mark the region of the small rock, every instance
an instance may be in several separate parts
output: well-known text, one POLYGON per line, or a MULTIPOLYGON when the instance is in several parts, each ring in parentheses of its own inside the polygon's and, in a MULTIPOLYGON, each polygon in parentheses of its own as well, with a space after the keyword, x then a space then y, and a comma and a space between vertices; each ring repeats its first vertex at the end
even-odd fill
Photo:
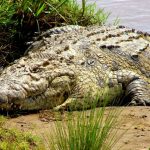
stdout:
POLYGON ((146 115, 142 115, 141 118, 146 118, 148 116, 146 115))
POLYGON ((144 127, 143 129, 142 127, 141 131, 145 131, 144 127))
POLYGON ((127 144, 130 142, 128 141, 123 142, 126 144, 127 144))

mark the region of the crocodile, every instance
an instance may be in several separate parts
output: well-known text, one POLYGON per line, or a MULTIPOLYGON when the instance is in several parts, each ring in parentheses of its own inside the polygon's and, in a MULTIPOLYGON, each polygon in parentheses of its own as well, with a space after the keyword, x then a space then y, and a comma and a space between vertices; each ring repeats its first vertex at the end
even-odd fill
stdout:
POLYGON ((57 27, 50 29, 43 33, 38 37, 36 39, 26 51, 25 55, 8 66, 0 73, 0 109, 5 110, 32 110, 49 109, 58 110, 73 109, 71 110, 86 108, 91 108, 91 105, 96 101, 96 106, 102 106, 107 99, 110 106, 116 100, 128 105, 150 105, 150 34, 139 31, 123 26, 97 26, 99 25, 85 27, 74 25, 68 25, 61 27, 57 27))

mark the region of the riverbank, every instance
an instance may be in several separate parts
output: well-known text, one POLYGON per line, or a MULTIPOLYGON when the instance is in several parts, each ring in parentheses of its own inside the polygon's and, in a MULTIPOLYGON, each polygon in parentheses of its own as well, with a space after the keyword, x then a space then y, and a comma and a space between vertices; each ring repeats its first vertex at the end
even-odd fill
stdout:
MULTIPOLYGON (((122 133, 124 132, 123 136, 120 139, 114 147, 113 150, 118 150, 116 149, 123 150, 147 150, 150 146, 150 107, 138 106, 134 107, 118 107, 115 109, 121 109, 122 112, 120 116, 119 116, 121 121, 121 125, 118 128, 119 132, 122 133)), ((37 135, 43 138, 46 143, 47 143, 48 138, 47 133, 48 133, 52 130, 54 125, 56 125, 54 121, 48 121, 48 119, 44 118, 42 120, 39 118, 39 114, 29 114, 31 115, 22 116, 18 116, 20 117, 9 119, 6 124, 10 127, 14 127, 26 132, 26 131, 30 132, 35 135, 37 135)), ((112 108, 107 108, 107 110, 105 114, 106 117, 107 113, 107 112, 112 108)), ((79 112, 77 113, 81 113, 83 112, 79 112)), ((98 107, 97 110, 99 109, 98 107)))

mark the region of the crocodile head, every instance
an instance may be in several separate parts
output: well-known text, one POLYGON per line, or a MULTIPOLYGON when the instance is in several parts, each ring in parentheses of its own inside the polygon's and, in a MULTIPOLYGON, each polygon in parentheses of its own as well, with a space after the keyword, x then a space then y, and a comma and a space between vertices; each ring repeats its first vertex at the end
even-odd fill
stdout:
POLYGON ((27 57, 23 57, 15 62, 14 64, 9 66, 5 68, 0 77, 0 108, 10 110, 16 108, 14 109, 30 110, 45 108, 51 108, 63 102, 67 97, 70 90, 73 86, 75 82, 74 77, 74 75, 72 71, 66 70, 57 66, 57 61, 55 61, 55 66, 49 63, 49 60, 43 59, 38 60, 34 59, 33 59, 32 55, 27 57))

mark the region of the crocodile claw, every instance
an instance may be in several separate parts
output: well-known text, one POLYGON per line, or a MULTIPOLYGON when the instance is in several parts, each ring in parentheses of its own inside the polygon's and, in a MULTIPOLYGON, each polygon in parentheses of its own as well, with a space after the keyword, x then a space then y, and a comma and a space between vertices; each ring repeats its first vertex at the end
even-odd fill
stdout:
POLYGON ((150 106, 150 99, 145 99, 147 100, 133 100, 128 104, 131 106, 150 106))
POLYGON ((140 101, 134 100, 132 100, 129 104, 129 106, 146 106, 146 104, 144 100, 138 100, 140 101))

